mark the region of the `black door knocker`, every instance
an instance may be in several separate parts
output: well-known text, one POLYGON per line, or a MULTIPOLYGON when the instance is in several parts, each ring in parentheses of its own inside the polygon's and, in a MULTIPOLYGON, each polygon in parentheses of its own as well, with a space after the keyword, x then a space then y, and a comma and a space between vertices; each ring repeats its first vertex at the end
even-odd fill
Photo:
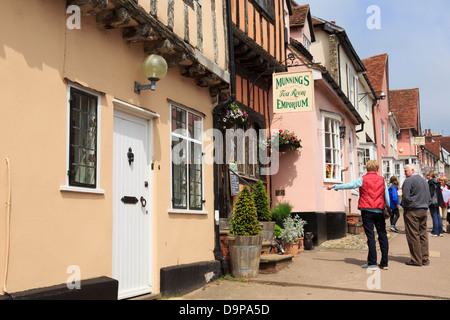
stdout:
POLYGON ((134 153, 132 152, 132 148, 130 147, 127 154, 129 164, 130 166, 133 161, 134 163, 134 153))

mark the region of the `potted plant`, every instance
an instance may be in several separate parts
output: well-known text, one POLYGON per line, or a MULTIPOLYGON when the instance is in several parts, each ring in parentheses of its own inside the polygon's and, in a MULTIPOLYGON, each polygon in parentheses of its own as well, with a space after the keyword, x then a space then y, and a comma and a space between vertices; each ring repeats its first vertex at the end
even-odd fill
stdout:
POLYGON ((287 130, 280 129, 278 132, 273 135, 269 135, 269 136, 265 145, 267 148, 271 148, 278 147, 279 152, 295 151, 296 150, 302 148, 301 141, 294 133, 287 130))
POLYGON ((249 122, 249 115, 244 111, 235 103, 234 103, 220 109, 218 115, 218 123, 220 129, 225 129, 233 127, 236 125, 239 126, 247 126, 249 122))
POLYGON ((291 215, 292 210, 292 206, 287 202, 281 202, 275 206, 272 210, 272 216, 275 221, 276 221, 276 225, 281 226, 279 227, 283 228, 283 224, 285 219, 289 216, 291 215))
POLYGON ((285 219, 283 223, 284 226, 281 233, 280 237, 284 244, 285 254, 292 254, 297 257, 298 255, 300 238, 303 238, 304 234, 304 226, 307 222, 303 220, 297 215, 293 218, 290 216, 285 219))
POLYGON ((267 194, 266 188, 260 179, 254 186, 253 198, 257 211, 258 219, 262 227, 263 241, 272 241, 274 236, 275 221, 272 220, 272 214, 269 207, 269 198, 267 194))
POLYGON ((230 235, 228 238, 229 249, 231 264, 232 276, 236 278, 255 278, 258 274, 262 244, 262 239, 261 228, 257 216, 257 212, 252 195, 247 186, 240 193, 234 207, 233 215, 230 224, 230 235))

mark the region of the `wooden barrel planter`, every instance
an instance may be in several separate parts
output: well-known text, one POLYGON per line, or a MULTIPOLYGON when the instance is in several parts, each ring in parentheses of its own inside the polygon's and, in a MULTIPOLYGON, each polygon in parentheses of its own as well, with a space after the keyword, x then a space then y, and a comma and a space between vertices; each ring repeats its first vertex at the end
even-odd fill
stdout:
POLYGON ((263 235, 258 236, 228 236, 228 241, 231 264, 231 268, 232 276, 236 278, 256 278, 258 274, 262 245, 263 235))
POLYGON ((272 221, 267 222, 267 221, 260 222, 262 229, 263 242, 266 241, 272 241, 274 236, 274 231, 276 222, 272 221))

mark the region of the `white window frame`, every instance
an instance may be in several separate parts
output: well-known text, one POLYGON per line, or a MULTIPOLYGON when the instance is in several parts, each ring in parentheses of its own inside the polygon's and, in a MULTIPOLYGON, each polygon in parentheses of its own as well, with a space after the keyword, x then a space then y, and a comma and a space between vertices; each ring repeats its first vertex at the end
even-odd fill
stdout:
POLYGON ((386 144, 386 136, 385 127, 385 123, 382 119, 381 122, 381 142, 384 147, 386 144))
POLYGON ((354 104, 354 89, 353 82, 354 77, 353 73, 349 64, 347 62, 346 66, 347 70, 347 95, 349 100, 354 104))
POLYGON ((354 94, 353 99, 353 104, 356 109, 358 112, 359 114, 359 78, 357 75, 353 77, 354 94))
POLYGON ((60 185, 60 191, 78 192, 96 194, 105 194, 104 190, 100 188, 101 176, 100 177, 101 169, 101 94, 96 91, 68 81, 67 90, 66 119, 66 156, 65 185, 60 185), (97 130, 96 165, 96 184, 95 188, 84 187, 80 186, 71 186, 69 183, 69 178, 68 173, 70 169, 70 139, 71 125, 70 121, 71 111, 70 101, 72 88, 94 96, 97 98, 97 130))
POLYGON ((364 99, 365 109, 365 114, 366 118, 370 120, 371 116, 371 112, 369 102, 369 98, 367 94, 364 99))
MULTIPOLYGON (((169 213, 173 213, 196 214, 204 215, 208 214, 208 211, 205 211, 205 206, 204 199, 205 195, 204 190, 205 186, 204 181, 205 170, 204 153, 204 136, 203 138, 204 118, 205 116, 203 114, 192 109, 176 103, 171 102, 170 107, 170 166, 171 164, 170 173, 170 197, 171 197, 169 213), (187 146, 192 142, 199 144, 201 144, 202 156, 202 182, 202 206, 201 210, 189 209, 189 184, 190 180, 189 173, 189 166, 187 167, 186 174, 187 187, 186 190, 187 195, 186 202, 186 209, 182 208, 173 208, 173 184, 172 153, 172 137, 177 137, 186 140, 187 146), (190 113, 201 118, 201 140, 194 139, 188 135, 182 135, 172 131, 172 110, 174 107, 182 110, 186 112, 186 129, 188 134, 188 125, 189 113, 190 113)), ((188 146, 187 151, 186 159, 190 159, 190 149, 188 146)))
POLYGON ((339 126, 342 124, 342 117, 336 114, 331 113, 327 112, 322 112, 322 128, 324 133, 322 142, 323 144, 323 175, 325 183, 342 183, 341 174, 342 170, 343 152, 343 147, 341 142, 339 126), (329 120, 333 126, 331 129, 336 131, 329 132, 333 135, 330 139, 334 136, 336 147, 330 149, 334 150, 334 155, 335 161, 333 164, 335 167, 335 178, 333 178, 333 169, 331 172, 331 178, 327 177, 326 169, 327 163, 326 155, 327 151, 326 143, 327 135, 330 134, 326 132, 326 125, 324 124, 329 120))
POLYGON ((382 172, 383 170, 383 176, 388 183, 390 178, 393 174, 392 173, 392 164, 390 160, 383 160, 382 163, 383 163, 383 167, 382 172))
POLYGON ((310 52, 311 50, 311 41, 307 38, 305 34, 303 34, 303 44, 306 49, 310 52))

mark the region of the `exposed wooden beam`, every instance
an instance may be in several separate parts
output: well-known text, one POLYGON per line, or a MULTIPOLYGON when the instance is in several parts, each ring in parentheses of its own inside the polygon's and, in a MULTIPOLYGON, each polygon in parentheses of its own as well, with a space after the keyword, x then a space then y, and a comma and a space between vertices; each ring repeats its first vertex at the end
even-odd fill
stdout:
POLYGON ((108 4, 108 0, 67 0, 66 2, 66 6, 75 5, 79 7, 82 15, 94 15, 99 13, 106 8, 108 4))
POLYGON ((221 83, 222 81, 217 75, 213 74, 209 74, 207 75, 202 77, 196 78, 196 84, 201 87, 208 87, 217 85, 221 83))
POLYGON ((160 40, 150 41, 146 42, 144 46, 144 51, 149 54, 158 54, 158 55, 166 53, 175 53, 175 49, 173 43, 168 39, 158 39, 160 40))
POLYGON ((134 43, 132 42, 150 41, 157 40, 159 35, 155 33, 152 27, 148 24, 143 24, 145 25, 141 25, 130 27, 125 27, 123 30, 123 37, 127 42, 134 43))
POLYGON ((183 50, 177 50, 184 52, 190 56, 195 57, 194 49, 175 34, 161 22, 144 10, 143 8, 133 1, 125 0, 109 0, 117 7, 122 7, 126 9, 130 14, 133 19, 139 24, 149 24, 153 28, 154 32, 160 35, 160 38, 164 38, 170 40, 176 48, 179 48, 183 50))
POLYGON ((130 15, 125 8, 115 8, 113 9, 105 10, 97 14, 96 21, 102 28, 107 29, 111 29, 120 27, 128 25, 130 21, 130 15))

